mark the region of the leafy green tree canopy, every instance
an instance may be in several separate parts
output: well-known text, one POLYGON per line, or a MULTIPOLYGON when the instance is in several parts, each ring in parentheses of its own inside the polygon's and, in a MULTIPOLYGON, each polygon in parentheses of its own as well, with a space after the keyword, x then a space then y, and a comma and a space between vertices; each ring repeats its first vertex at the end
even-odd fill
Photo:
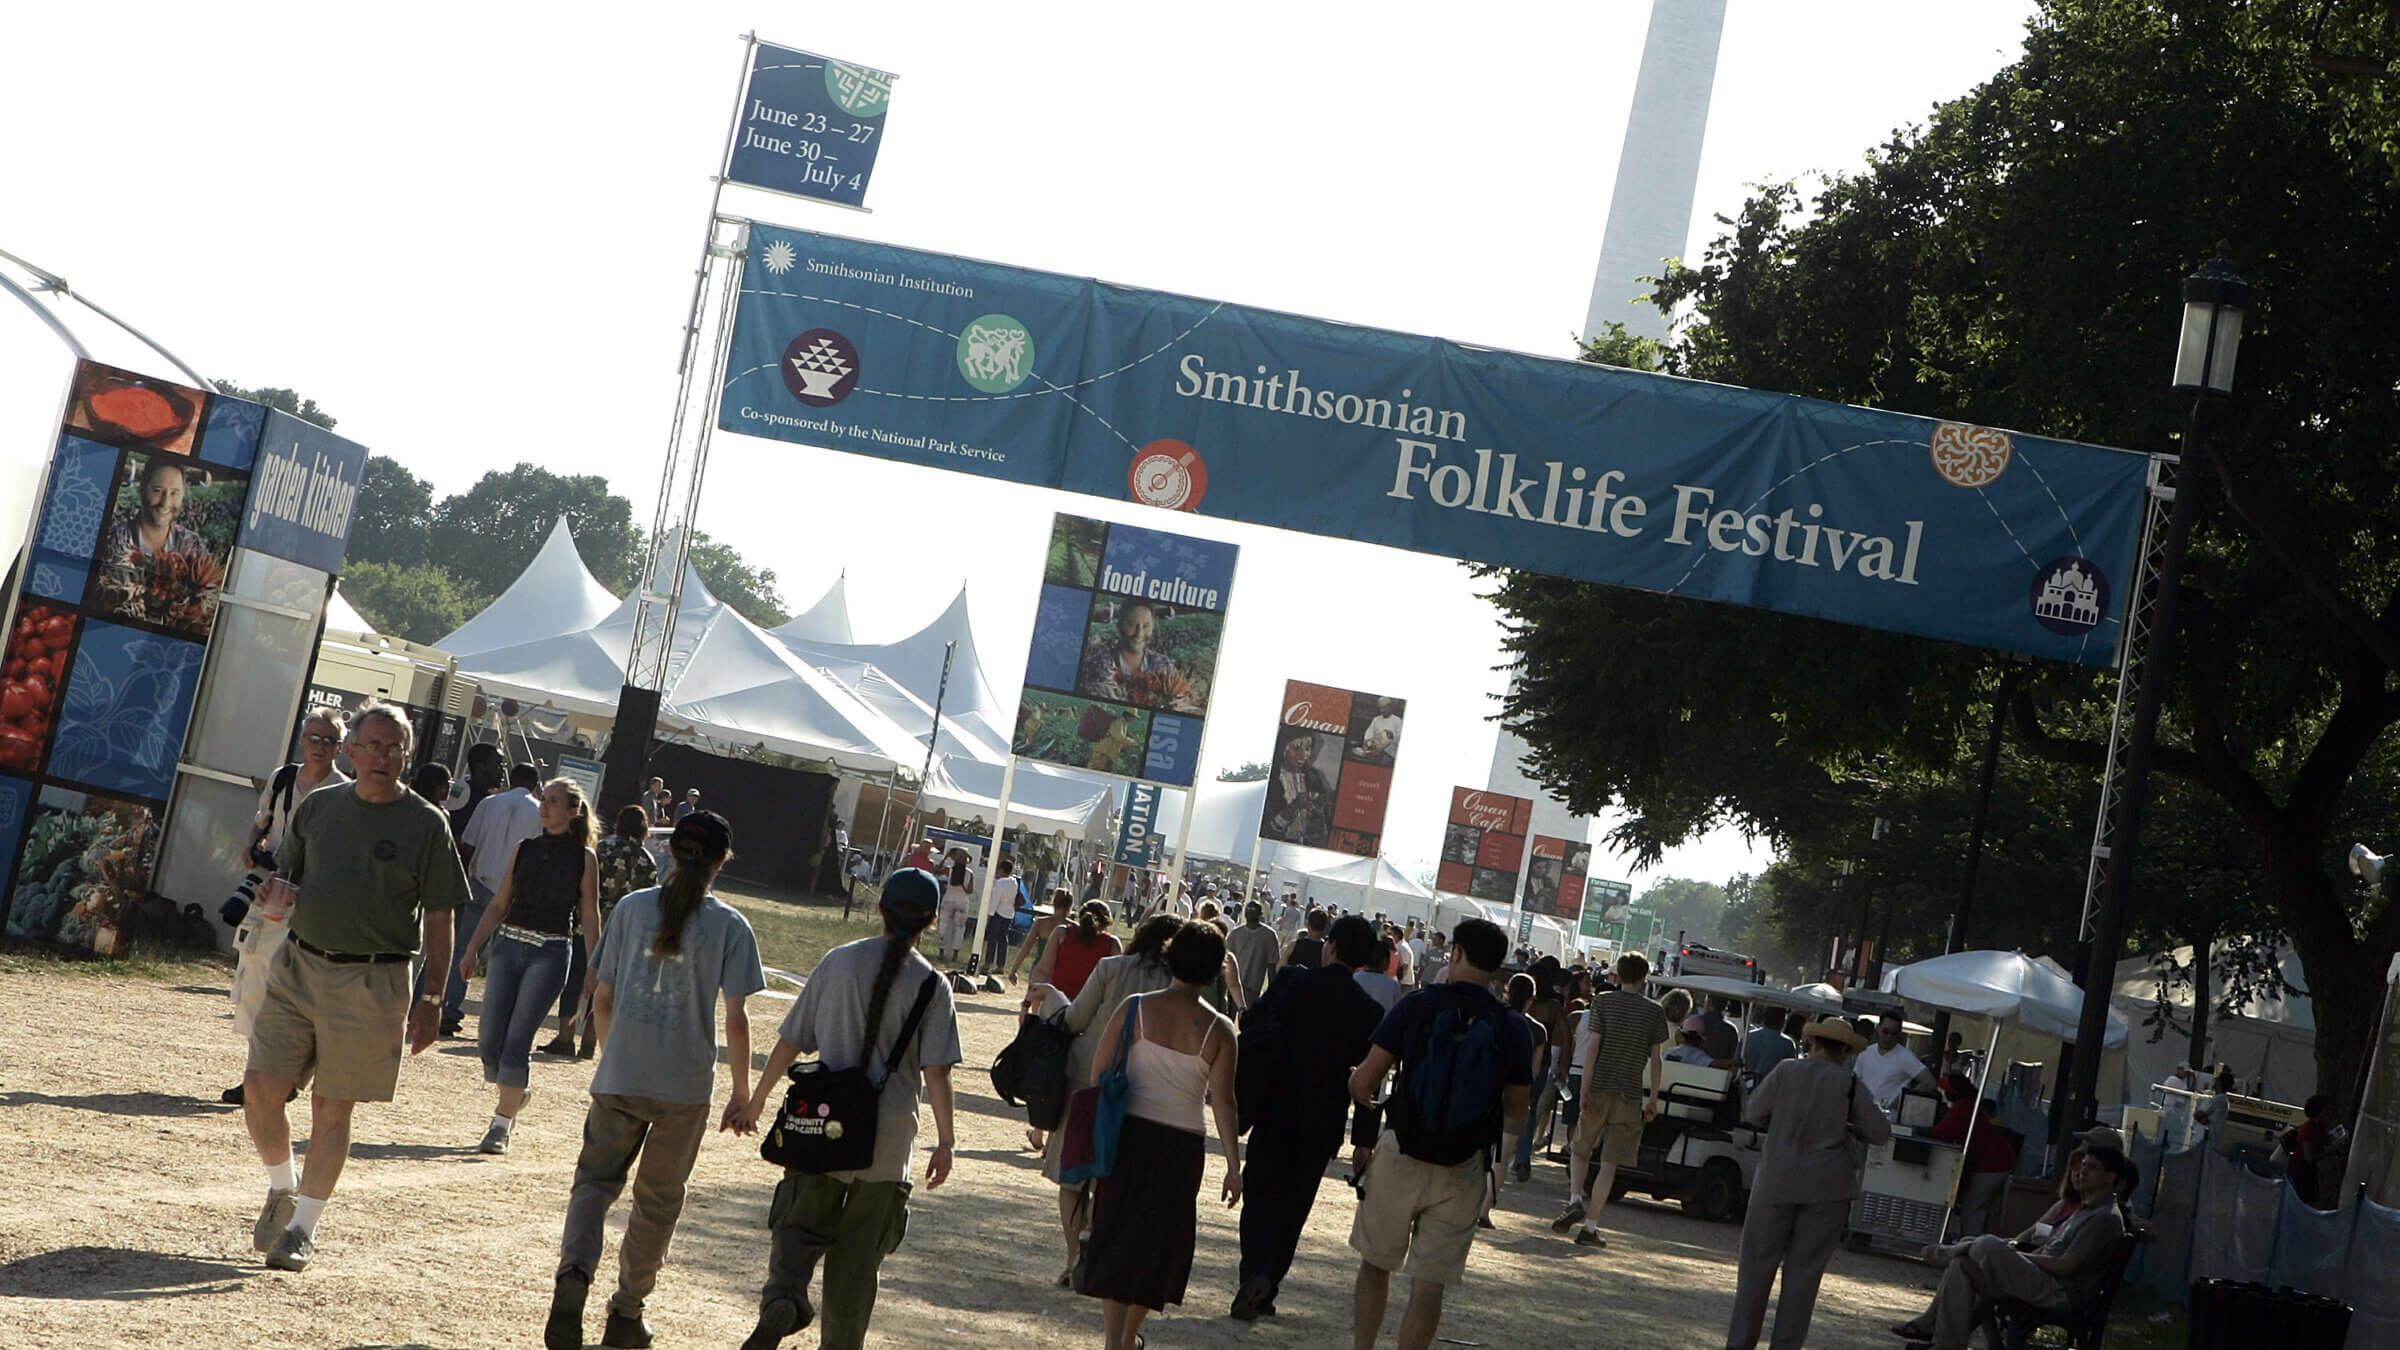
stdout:
MULTIPOLYGON (((2400 206, 2385 142, 2345 85, 2286 24, 2290 6, 2144 0, 2049 0, 2019 60, 1808 197, 1789 185, 1761 190, 1694 267, 1669 269, 1658 299, 1691 319, 1664 355, 1674 373, 2150 451, 2178 451, 2189 400, 2166 386, 2182 281, 2225 237, 2257 290, 2236 393, 2213 419, 2208 456, 2189 455, 2180 490, 2208 493, 2187 576, 2179 664, 2154 772, 2187 782, 2245 837, 2266 906, 2300 953, 2318 1006, 2320 1082, 2338 1095, 2354 1089, 2400 911, 2356 892, 2338 866, 2356 818, 2389 828, 2385 732, 2400 715, 2392 654, 2400 649, 2400 320, 2400 251, 2390 247, 2400 206)), ((1991 653, 1740 609, 1511 575, 1498 592, 1526 670, 1506 713, 1531 744, 1537 772, 1578 811, 1620 800, 1631 814, 1618 839, 1647 855, 1722 820, 1740 820, 1780 842, 1837 831, 1906 775, 1957 772, 2000 689, 2001 661, 1991 653)), ((2063 802, 2086 792, 2104 753, 2112 682, 2091 670, 2040 665, 2008 689, 2010 741, 2055 773, 2036 794, 2063 802)), ((2044 903, 2071 926, 2082 899, 2082 869, 2059 865, 2044 903)), ((2144 891, 2189 883, 2145 854, 2144 891)))

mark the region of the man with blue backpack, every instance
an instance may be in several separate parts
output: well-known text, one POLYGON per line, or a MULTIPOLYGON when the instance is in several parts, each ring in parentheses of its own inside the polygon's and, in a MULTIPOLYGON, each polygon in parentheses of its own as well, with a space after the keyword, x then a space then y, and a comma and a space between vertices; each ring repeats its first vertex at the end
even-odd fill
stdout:
POLYGON ((1350 1241, 1362 1259, 1354 1290, 1354 1347, 1371 1350, 1383 1322, 1392 1271, 1404 1271, 1412 1285, 1397 1339, 1402 1350, 1426 1350, 1438 1329, 1445 1289, 1462 1278, 1504 1121, 1524 1118, 1531 1094, 1533 1044, 1523 1027, 1489 987, 1508 956, 1507 934, 1485 919, 1468 919, 1456 927, 1446 979, 1401 999, 1379 1025, 1365 1061, 1351 1074, 1351 1094, 1361 1104, 1372 1104, 1386 1073, 1399 1066, 1384 1112, 1388 1127, 1369 1159, 1350 1241))

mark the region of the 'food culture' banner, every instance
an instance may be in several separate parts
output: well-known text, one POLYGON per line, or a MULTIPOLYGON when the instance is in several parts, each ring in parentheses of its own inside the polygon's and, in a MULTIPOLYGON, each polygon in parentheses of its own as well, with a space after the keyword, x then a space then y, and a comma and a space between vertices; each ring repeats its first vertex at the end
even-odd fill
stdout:
POLYGON ((1531 800, 1485 789, 1455 787, 1437 867, 1436 885, 1439 890, 1505 905, 1511 903, 1523 862, 1532 805, 1531 800))
POLYGON ((726 180, 758 188, 855 207, 861 205, 876 160, 895 76, 889 73, 757 41, 739 106, 725 170, 726 180))
POLYGON ((1377 856, 1405 712, 1404 700, 1288 680, 1262 809, 1261 838, 1368 857, 1377 856))
POLYGON ((1532 839, 1532 862, 1527 873, 1523 904, 1526 910, 1553 918, 1579 920, 1591 853, 1589 843, 1538 834, 1532 839))
POLYGON ((2146 457, 2036 436, 1489 349, 755 224, 722 389, 723 428, 917 464, 1594 581, 1757 607, 2094 665, 2113 662, 2145 496, 2146 457))
POLYGON ((1021 757, 1186 788, 1193 783, 1238 550, 1236 545, 1060 514, 1055 515, 1012 748, 1021 757))

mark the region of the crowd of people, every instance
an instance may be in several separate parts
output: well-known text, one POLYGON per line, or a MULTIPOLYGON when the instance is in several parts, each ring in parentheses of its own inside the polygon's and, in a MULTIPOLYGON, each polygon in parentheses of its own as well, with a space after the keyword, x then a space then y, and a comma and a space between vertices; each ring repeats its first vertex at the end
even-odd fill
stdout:
MULTIPOLYGON (((788 1070, 807 1057, 821 1076, 856 1071, 869 1096, 859 1154, 839 1171, 788 1164, 768 1206, 771 1241, 749 1350, 768 1350, 812 1324, 827 1348, 863 1345, 884 1260, 900 1247, 915 1186, 943 1187, 955 1166, 953 1069, 963 1058, 947 959, 973 954, 999 969, 1008 947, 970 952, 956 918, 964 862, 920 849, 878 885, 880 933, 830 950, 810 973, 755 1077, 746 1000, 765 986, 755 936, 711 888, 734 843, 723 816, 694 806, 672 824, 664 873, 650 865, 651 802, 623 809, 605 839, 576 785, 475 752, 463 822, 401 783, 411 726, 391 708, 369 704, 348 723, 313 715, 289 790, 263 793, 252 847, 282 897, 282 943, 243 948, 241 986, 253 988, 241 1100, 268 1188, 251 1236, 271 1269, 305 1271, 344 1164, 356 1106, 391 1101, 402 1059, 461 1029, 451 996, 486 959, 476 1052, 497 1099, 481 1150, 503 1154, 531 1092, 532 1043, 556 1006, 561 1036, 545 1050, 574 1054, 577 1025, 597 1053, 553 1280, 545 1344, 580 1348, 610 1207, 633 1184, 601 1345, 649 1346, 646 1315, 715 1101, 720 1013, 731 1084, 713 1118, 719 1131, 828 1133, 818 1118, 776 1110, 788 1070), (310 1087, 306 1164, 295 1170, 288 1102, 310 1087), (329 769, 338 743, 357 778, 329 769)), ((1394 1272, 1406 1282, 1397 1340, 1407 1350, 1430 1346, 1501 1184, 1528 1183, 1531 1152, 1565 1134, 1568 1193, 1552 1227, 1581 1247, 1606 1247, 1598 1216, 1657 1113, 1669 1056, 1740 1070, 1754 1080, 1742 1111, 1761 1136, 1726 1344, 1755 1346, 1779 1276, 1772 1345, 1804 1344, 1818 1286, 1857 1189, 1863 1147, 1892 1137, 1881 1100, 1933 1076, 1899 1042, 1897 1019, 1870 1034, 1842 1018, 1768 1020, 1739 1038, 1721 1000, 1650 999, 1642 956, 1596 972, 1539 959, 1515 974, 1505 931, 1472 918, 1445 935, 1298 904, 1295 898, 1155 907, 1121 936, 1114 906, 1053 888, 1007 971, 1026 980, 1020 1016, 1064 1031, 1065 1081, 1121 1091, 1106 1164, 1088 1118, 1027 1132, 1059 1200, 1062 1286, 1097 1301, 1105 1350, 1142 1347, 1146 1318, 1189 1297, 1212 1128, 1224 1163, 1215 1197, 1241 1210, 1232 1318, 1274 1317, 1323 1178, 1347 1147, 1358 1200, 1351 1222, 1353 1345, 1369 1350, 1386 1321, 1394 1272)), ((2013 1242, 1993 1235, 1990 1196, 1971 1183, 1964 1240, 1926 1251, 1942 1278, 1931 1307, 1895 1332, 1958 1347, 1999 1298, 2061 1308, 2088 1296, 2125 1225, 2115 1206, 2133 1182, 2121 1142, 2103 1128, 2084 1138, 2052 1214, 2013 1242)), ((1942 1073, 1977 1179, 2011 1170, 1976 1144, 1972 1094, 1942 1073)))

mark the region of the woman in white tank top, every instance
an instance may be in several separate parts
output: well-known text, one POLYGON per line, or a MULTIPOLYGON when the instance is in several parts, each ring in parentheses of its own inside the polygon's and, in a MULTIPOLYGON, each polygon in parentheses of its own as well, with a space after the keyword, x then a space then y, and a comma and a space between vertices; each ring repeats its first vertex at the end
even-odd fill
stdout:
POLYGON ((1134 1036, 1124 1058, 1131 1086, 1115 1166, 1097 1185, 1091 1231, 1074 1271, 1077 1292, 1104 1300, 1104 1350, 1134 1350, 1141 1342, 1138 1329, 1148 1313, 1182 1301, 1195 1250, 1197 1197, 1206 1161, 1204 1117, 1212 1112, 1227 1161, 1221 1193, 1229 1206, 1239 1202, 1241 1183, 1234 1091, 1236 1052, 1234 1027, 1200 998, 1200 991, 1224 967, 1225 941, 1213 926, 1192 923, 1177 934, 1166 950, 1171 987, 1128 1000, 1101 1034, 1094 1080, 1117 1063, 1117 1046, 1129 1022, 1134 1036))

